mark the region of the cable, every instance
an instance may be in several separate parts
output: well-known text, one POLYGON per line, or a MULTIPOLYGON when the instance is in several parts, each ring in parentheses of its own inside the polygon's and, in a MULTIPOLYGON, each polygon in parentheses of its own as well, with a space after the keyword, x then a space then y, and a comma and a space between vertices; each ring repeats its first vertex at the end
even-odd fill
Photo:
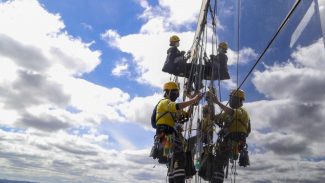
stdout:
MULTIPOLYGON (((240 10, 241 2, 242 1, 238 0, 238 20, 237 29, 238 33, 237 38, 237 47, 238 51, 237 60, 237 77, 236 81, 237 91, 241 88, 246 81, 257 65, 261 60, 265 54, 284 27, 292 15, 293 13, 301 2, 301 0, 297 0, 283 21, 278 28, 276 32, 268 43, 266 47, 261 54, 253 66, 247 74, 242 82, 239 85, 239 67, 240 47, 240 10)), ((202 40, 202 44, 203 44, 203 39, 201 39, 205 36, 201 36, 197 39, 195 38, 194 42, 199 42, 199 44, 202 40)), ((234 183, 236 180, 236 160, 235 162, 234 183)), ((201 59, 202 55, 203 45, 202 45, 199 45, 201 51, 199 59, 200 57, 201 59)), ((214 13, 212 17, 213 23, 214 24, 215 22, 215 15, 214 13)), ((198 78, 199 77, 200 79, 202 70, 200 69, 198 78)), ((203 60, 196 60, 196 62, 200 62, 201 65, 202 61, 203 60)), ((199 115, 199 107, 197 107, 197 111, 198 115, 199 115)), ((193 113, 197 112, 196 111, 194 108, 193 113)), ((210 9, 210 13, 211 11, 211 7, 209 7, 210 9)), ((194 81, 197 78, 193 78, 194 81)), ((226 107, 229 103, 229 101, 226 105, 226 107)), ((193 120, 192 118, 191 122, 191 124, 193 120)), ((238 128, 237 123, 236 124, 237 128, 238 128)), ((220 114, 223 111, 221 110, 220 114)), ((216 35, 215 38, 217 39, 216 35)), ((191 133, 191 131, 188 132, 191 133)), ((205 24, 207 23, 206 21, 205 24)), ((197 176, 196 179, 197 181, 197 176)))
MULTIPOLYGON (((272 44, 273 43, 275 39, 281 31, 286 24, 289 19, 293 13, 296 9, 297 7, 301 2, 301 0, 297 0, 296 2, 290 11, 287 15, 286 17, 279 27, 277 31, 270 41, 269 42, 267 46, 257 60, 253 66, 245 77, 244 79, 239 86, 236 91, 238 91, 246 81, 249 76, 255 68, 256 66, 260 61, 266 52, 272 44)), ((227 102, 226 106, 228 106, 229 102, 227 102)), ((222 110, 221 109, 220 114, 224 111, 222 110)))
POLYGON ((260 61, 266 52, 272 44, 280 32, 286 24, 293 13, 301 2, 301 0, 297 0, 296 2, 284 20, 281 24, 277 31, 270 41, 269 42, 267 46, 262 53, 255 63, 246 76, 242 82, 237 89, 238 90, 245 82, 249 76, 255 68, 256 66, 260 61))
MULTIPOLYGON (((240 20, 241 4, 241 0, 238 0, 237 9, 237 66, 236 70, 237 76, 236 81, 237 87, 238 89, 239 77, 239 66, 240 50, 240 20)), ((236 183, 236 160, 234 160, 234 183, 236 183)), ((236 121, 235 119, 236 125, 236 131, 238 131, 238 114, 236 111, 236 121)), ((238 138, 238 132, 237 134, 237 140, 238 138)), ((233 151, 232 154, 234 154, 233 151)))
MULTIPOLYGON (((263 57, 274 41, 283 28, 286 24, 293 13, 301 2, 301 0, 297 0, 293 7, 292 8, 289 12, 284 20, 279 27, 277 31, 270 41, 269 42, 266 48, 265 48, 260 56, 255 63, 239 86, 238 85, 238 69, 239 51, 239 40, 237 43, 238 50, 237 65, 237 91, 240 89, 247 79, 252 72, 263 57)), ((239 21, 240 15, 238 12, 238 41, 239 39, 239 21)), ((236 179, 236 160, 235 162, 235 166, 234 179, 234 183, 235 183, 236 179)), ((240 6, 240 0, 238 0, 238 5, 239 5, 238 9, 240 6)), ((236 122, 236 129, 238 124, 236 122)))
MULTIPOLYGON (((220 69, 218 70, 219 74, 218 78, 219 77, 218 84, 219 98, 221 102, 222 99, 221 86, 220 73, 220 69)), ((214 13, 216 18, 217 16, 218 18, 218 14, 219 10, 218 12, 217 7, 218 0, 215 0, 214 13)), ((215 30, 214 30, 216 42, 216 53, 218 49, 218 45, 217 42, 218 44, 218 39, 216 35, 217 35, 217 28, 215 24, 215 30)))

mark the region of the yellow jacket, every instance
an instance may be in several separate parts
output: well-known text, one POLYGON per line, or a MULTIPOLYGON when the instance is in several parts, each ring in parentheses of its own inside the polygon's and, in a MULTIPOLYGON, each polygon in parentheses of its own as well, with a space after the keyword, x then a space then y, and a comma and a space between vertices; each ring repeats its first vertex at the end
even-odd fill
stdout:
POLYGON ((240 107, 242 108, 234 109, 233 115, 229 115, 224 112, 222 113, 220 118, 221 122, 225 125, 226 129, 226 134, 232 133, 235 132, 242 132, 246 134, 247 134, 249 120, 250 120, 249 116, 247 112, 244 108, 240 107))
POLYGON ((171 127, 173 127, 175 126, 175 122, 174 117, 175 119, 175 114, 177 111, 176 106, 176 102, 173 102, 168 99, 162 99, 157 106, 156 115, 156 120, 158 119, 160 120, 156 121, 156 125, 167 125, 171 127), (165 115, 161 117, 164 113, 166 113, 165 115), (168 112, 168 113, 165 112, 169 111, 168 112))

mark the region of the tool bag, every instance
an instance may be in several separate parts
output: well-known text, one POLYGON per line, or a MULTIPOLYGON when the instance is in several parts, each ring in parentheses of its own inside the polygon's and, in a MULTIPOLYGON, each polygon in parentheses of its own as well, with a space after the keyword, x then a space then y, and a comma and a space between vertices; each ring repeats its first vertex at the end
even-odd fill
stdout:
POLYGON ((158 162, 161 164, 166 164, 168 163, 168 159, 165 155, 164 157, 164 145, 161 141, 162 136, 160 135, 156 136, 155 137, 154 144, 151 150, 149 157, 152 157, 154 159, 158 159, 158 162))
POLYGON ((244 148, 241 150, 239 158, 239 166, 245 167, 249 165, 250 165, 249 157, 248 152, 248 146, 249 145, 245 144, 244 148))
POLYGON ((214 157, 212 153, 210 152, 204 152, 203 156, 202 154, 201 166, 199 170, 198 175, 206 181, 210 181, 212 177, 213 173, 213 167, 214 157))

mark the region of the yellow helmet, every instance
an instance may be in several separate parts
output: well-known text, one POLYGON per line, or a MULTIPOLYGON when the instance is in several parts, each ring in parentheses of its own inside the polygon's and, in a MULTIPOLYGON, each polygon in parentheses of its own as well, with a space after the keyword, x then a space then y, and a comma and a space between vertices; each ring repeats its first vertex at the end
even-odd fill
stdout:
POLYGON ((245 92, 243 90, 239 89, 238 90, 238 91, 235 89, 231 91, 230 96, 235 96, 244 100, 245 100, 245 92))
POLYGON ((176 35, 174 35, 170 37, 170 42, 176 42, 180 41, 180 38, 176 35))
POLYGON ((179 90, 179 87, 177 83, 172 81, 165 83, 163 87, 163 90, 179 90))
POLYGON ((225 50, 229 49, 228 48, 228 44, 226 42, 222 42, 218 45, 219 47, 220 48, 221 48, 225 50))

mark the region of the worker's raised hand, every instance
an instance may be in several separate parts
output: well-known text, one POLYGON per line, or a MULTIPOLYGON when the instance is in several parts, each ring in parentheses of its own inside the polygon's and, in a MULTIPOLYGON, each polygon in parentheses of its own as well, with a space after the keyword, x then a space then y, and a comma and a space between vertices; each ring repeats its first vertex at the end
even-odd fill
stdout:
POLYGON ((190 50, 186 52, 185 57, 187 59, 191 57, 191 51, 190 50))
POLYGON ((194 98, 195 101, 198 102, 204 97, 204 93, 197 93, 194 98))
POLYGON ((215 94, 210 91, 208 91, 206 95, 207 100, 211 100, 215 103, 219 102, 218 98, 215 94))

